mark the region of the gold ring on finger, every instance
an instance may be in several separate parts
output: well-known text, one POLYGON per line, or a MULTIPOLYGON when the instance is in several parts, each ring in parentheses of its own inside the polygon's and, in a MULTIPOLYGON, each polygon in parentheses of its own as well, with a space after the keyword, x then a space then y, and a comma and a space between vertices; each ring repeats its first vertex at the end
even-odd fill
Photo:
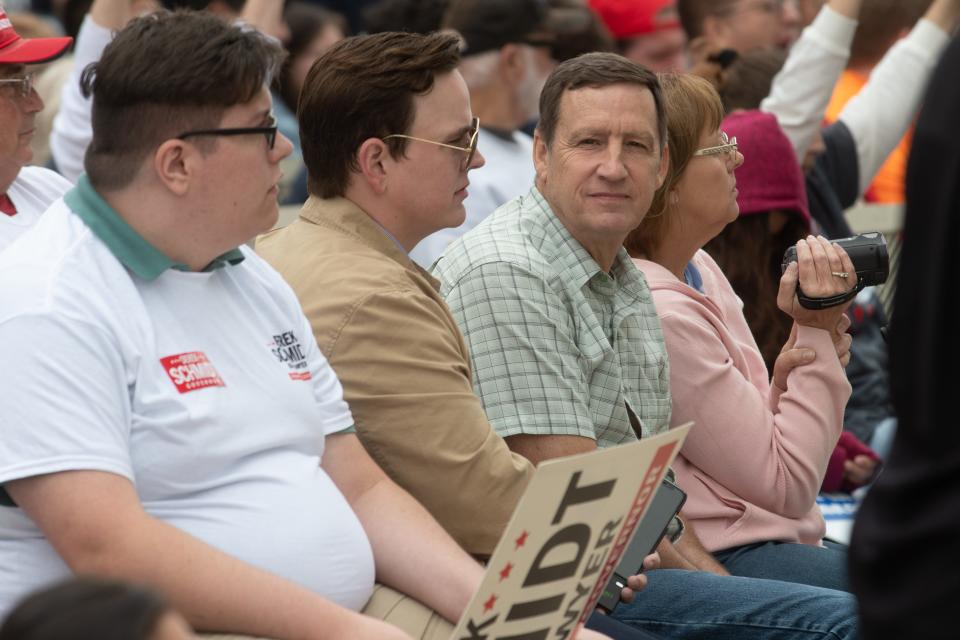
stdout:
POLYGON ((849 272, 845 271, 840 272, 836 271, 834 271, 830 274, 839 278, 847 279, 850 275, 849 272))

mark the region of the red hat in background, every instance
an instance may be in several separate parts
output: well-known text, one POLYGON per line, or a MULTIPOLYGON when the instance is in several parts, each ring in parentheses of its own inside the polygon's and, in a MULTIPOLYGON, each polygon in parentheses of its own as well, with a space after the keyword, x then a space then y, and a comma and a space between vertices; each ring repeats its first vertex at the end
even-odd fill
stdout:
POLYGON ((0 5, 0 64, 36 64, 50 61, 62 55, 73 41, 71 37, 23 39, 15 30, 4 9, 0 5))
POLYGON ((791 143, 772 114, 754 110, 733 112, 724 119, 721 128, 730 137, 737 137, 738 147, 744 158, 743 164, 736 170, 737 187, 739 192, 737 199, 741 215, 761 213, 773 210, 781 210, 798 214, 803 218, 809 228, 811 220, 806 192, 805 179, 791 143))
POLYGON ((676 6, 676 0, 589 0, 589 5, 600 17, 607 28, 615 39, 620 40, 680 26, 676 6))

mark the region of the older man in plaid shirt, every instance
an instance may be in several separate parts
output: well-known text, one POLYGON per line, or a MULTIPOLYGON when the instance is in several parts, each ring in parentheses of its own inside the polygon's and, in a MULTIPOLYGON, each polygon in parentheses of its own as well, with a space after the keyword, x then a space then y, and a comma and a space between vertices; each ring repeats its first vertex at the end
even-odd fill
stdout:
MULTIPOLYGON (((534 462, 586 452, 656 434, 669 428, 671 407, 667 353, 647 283, 622 247, 626 235, 641 222, 668 170, 665 115, 659 84, 651 72, 613 54, 590 54, 561 64, 547 81, 540 99, 541 120, 534 139, 535 185, 528 194, 502 206, 476 228, 451 245, 434 268, 443 295, 469 346, 474 372, 474 384, 490 422, 511 448, 534 462)), ((849 594, 782 582, 731 577, 688 529, 673 543, 665 540, 659 548, 666 570, 649 572, 650 587, 629 606, 617 607, 614 617, 669 637, 754 638, 855 637, 855 604, 849 594), (669 603, 644 600, 667 594, 673 599, 669 603)))

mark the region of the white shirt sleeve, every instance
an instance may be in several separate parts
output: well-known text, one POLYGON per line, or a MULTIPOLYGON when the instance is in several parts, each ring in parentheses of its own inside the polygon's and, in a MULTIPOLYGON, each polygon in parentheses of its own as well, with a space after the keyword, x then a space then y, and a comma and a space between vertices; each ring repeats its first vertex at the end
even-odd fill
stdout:
POLYGON ((815 133, 820 127, 835 86, 848 61, 850 48, 857 25, 857 21, 847 18, 826 5, 792 48, 783 68, 774 78, 770 95, 761 102, 760 109, 776 116, 781 127, 789 139, 797 155, 798 162, 802 162, 815 133))
POLYGON ((107 44, 112 40, 113 35, 111 30, 100 26, 88 15, 85 19, 78 34, 74 54, 75 63, 73 71, 62 89, 61 106, 54 120, 50 143, 51 150, 58 172, 74 184, 84 170, 83 165, 84 155, 92 137, 91 115, 92 101, 81 94, 80 87, 80 78, 83 71, 89 64, 98 60, 107 44))
POLYGON ((863 193, 872 181, 876 173, 907 131, 917 112, 930 76, 943 51, 949 42, 949 36, 931 21, 921 19, 908 36, 895 44, 874 69, 866 86, 849 101, 838 117, 850 131, 856 143, 859 165, 860 192, 863 193))
POLYGON ((129 445, 131 405, 124 362, 117 344, 105 330, 79 318, 43 312, 23 314, 0 322, 0 349, 4 362, 0 370, 0 385, 5 399, 0 404, 0 482, 71 470, 95 470, 109 472, 134 480, 129 445))

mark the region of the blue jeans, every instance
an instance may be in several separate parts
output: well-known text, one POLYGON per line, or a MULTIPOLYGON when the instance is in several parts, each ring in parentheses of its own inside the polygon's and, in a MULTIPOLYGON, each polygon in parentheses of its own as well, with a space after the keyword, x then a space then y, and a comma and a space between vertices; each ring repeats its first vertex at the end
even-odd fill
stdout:
POLYGON ((613 618, 669 639, 698 640, 851 640, 857 637, 856 599, 849 593, 792 583, 669 569, 648 572, 648 586, 629 604, 621 603, 614 609, 613 618))
POLYGON ((660 637, 613 619, 608 616, 598 612, 594 612, 587 620, 585 627, 604 634, 613 640, 664 640, 660 637))
POLYGON ((768 541, 746 545, 716 552, 714 556, 732 575, 797 583, 849 592, 846 546, 827 541, 825 548, 804 544, 768 541))

